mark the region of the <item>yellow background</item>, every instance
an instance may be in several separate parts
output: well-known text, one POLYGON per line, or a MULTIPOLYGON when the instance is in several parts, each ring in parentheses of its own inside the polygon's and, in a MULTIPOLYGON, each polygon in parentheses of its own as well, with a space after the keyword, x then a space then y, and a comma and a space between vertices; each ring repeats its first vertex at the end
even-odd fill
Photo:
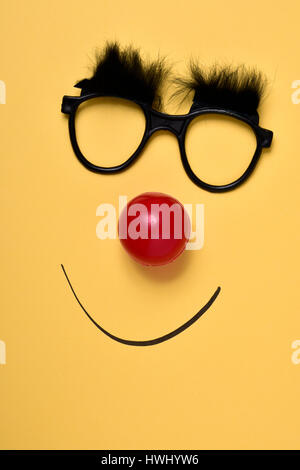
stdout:
POLYGON ((291 104, 291 82, 300 77, 299 40, 299 2, 294 0, 283 5, 272 1, 185 2, 159 1, 19 1, 1 3, 0 35, 1 51, 0 78, 7 86, 7 104, 0 105, 1 161, 1 294, 0 339, 7 343, 7 364, 0 366, 0 448, 143 449, 257 449, 300 448, 299 411, 300 366, 291 362, 291 342, 300 338, 299 253, 299 195, 300 175, 299 136, 300 105, 291 104), (212 194, 199 189, 187 177, 181 165, 175 136, 161 132, 151 139, 139 161, 125 173, 109 176, 93 174, 80 165, 72 152, 67 129, 67 119, 59 112, 63 94, 78 94, 72 84, 90 74, 88 68, 96 46, 101 47, 106 39, 118 39, 123 44, 133 43, 152 56, 167 54, 178 74, 192 54, 208 65, 216 60, 255 65, 269 77, 268 93, 260 109, 261 125, 274 131, 272 150, 264 152, 255 173, 244 186, 225 194, 212 194), (158 269, 143 268, 129 259, 117 240, 101 241, 96 238, 96 208, 102 201, 117 204, 119 193, 133 197, 145 191, 161 191, 175 196, 183 203, 205 203, 205 249, 186 252, 174 264, 158 269), (212 308, 195 325, 177 337, 158 346, 142 348, 127 347, 110 340, 92 325, 73 298, 59 265, 63 262, 83 303, 99 323, 117 335, 134 339, 150 339, 170 331, 191 317, 207 301, 219 284, 223 290, 212 308))

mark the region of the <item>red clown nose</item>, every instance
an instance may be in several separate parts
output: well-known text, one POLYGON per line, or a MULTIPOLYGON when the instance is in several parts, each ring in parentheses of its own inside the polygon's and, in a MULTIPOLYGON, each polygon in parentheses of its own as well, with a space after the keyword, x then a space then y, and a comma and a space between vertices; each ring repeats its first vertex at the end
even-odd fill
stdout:
POLYGON ((189 216, 181 203, 173 197, 162 193, 148 192, 140 195, 131 200, 123 210, 119 219, 118 232, 121 243, 130 256, 140 263, 144 265, 158 266, 167 264, 173 261, 183 252, 190 237, 191 225, 189 216))

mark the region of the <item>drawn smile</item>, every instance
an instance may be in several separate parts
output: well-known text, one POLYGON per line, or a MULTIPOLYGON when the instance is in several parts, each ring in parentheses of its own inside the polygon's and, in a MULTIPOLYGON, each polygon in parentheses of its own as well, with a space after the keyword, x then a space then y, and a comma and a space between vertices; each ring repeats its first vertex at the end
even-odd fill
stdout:
POLYGON ((112 339, 120 343, 131 346, 149 346, 158 344, 168 340, 176 336, 187 329, 193 324, 209 309, 216 299, 221 290, 219 286, 209 300, 192 318, 182 325, 169 333, 154 339, 141 341, 123 339, 116 336, 112 334, 99 325, 86 310, 79 299, 71 283, 69 278, 63 265, 61 265, 64 274, 73 294, 78 303, 84 312, 94 325, 103 333, 112 339))

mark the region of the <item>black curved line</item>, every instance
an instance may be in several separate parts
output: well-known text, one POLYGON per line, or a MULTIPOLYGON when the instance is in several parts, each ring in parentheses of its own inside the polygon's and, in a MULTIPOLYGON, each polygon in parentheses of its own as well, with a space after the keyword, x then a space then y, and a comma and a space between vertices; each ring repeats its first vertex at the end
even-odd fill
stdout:
POLYGON ((220 287, 217 288, 215 292, 207 303, 189 320, 181 326, 171 332, 167 334, 152 340, 138 341, 132 340, 128 340, 117 337, 107 331, 96 322, 89 314, 83 306, 76 294, 74 289, 69 279, 65 269, 61 263, 61 267, 69 285, 74 296, 80 306, 89 319, 94 323, 94 325, 106 335, 112 339, 123 344, 134 346, 148 346, 158 344, 163 342, 174 337, 185 330, 198 320, 209 308, 213 303, 221 291, 220 287))

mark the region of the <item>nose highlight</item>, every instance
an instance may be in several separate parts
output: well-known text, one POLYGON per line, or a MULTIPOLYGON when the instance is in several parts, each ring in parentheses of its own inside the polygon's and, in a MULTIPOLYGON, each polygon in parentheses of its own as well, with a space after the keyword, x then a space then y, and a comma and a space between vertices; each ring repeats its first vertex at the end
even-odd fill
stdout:
POLYGON ((178 137, 182 131, 185 121, 186 120, 178 116, 170 116, 163 113, 153 111, 150 115, 150 133, 151 135, 155 132, 159 130, 168 130, 174 134, 178 137))

